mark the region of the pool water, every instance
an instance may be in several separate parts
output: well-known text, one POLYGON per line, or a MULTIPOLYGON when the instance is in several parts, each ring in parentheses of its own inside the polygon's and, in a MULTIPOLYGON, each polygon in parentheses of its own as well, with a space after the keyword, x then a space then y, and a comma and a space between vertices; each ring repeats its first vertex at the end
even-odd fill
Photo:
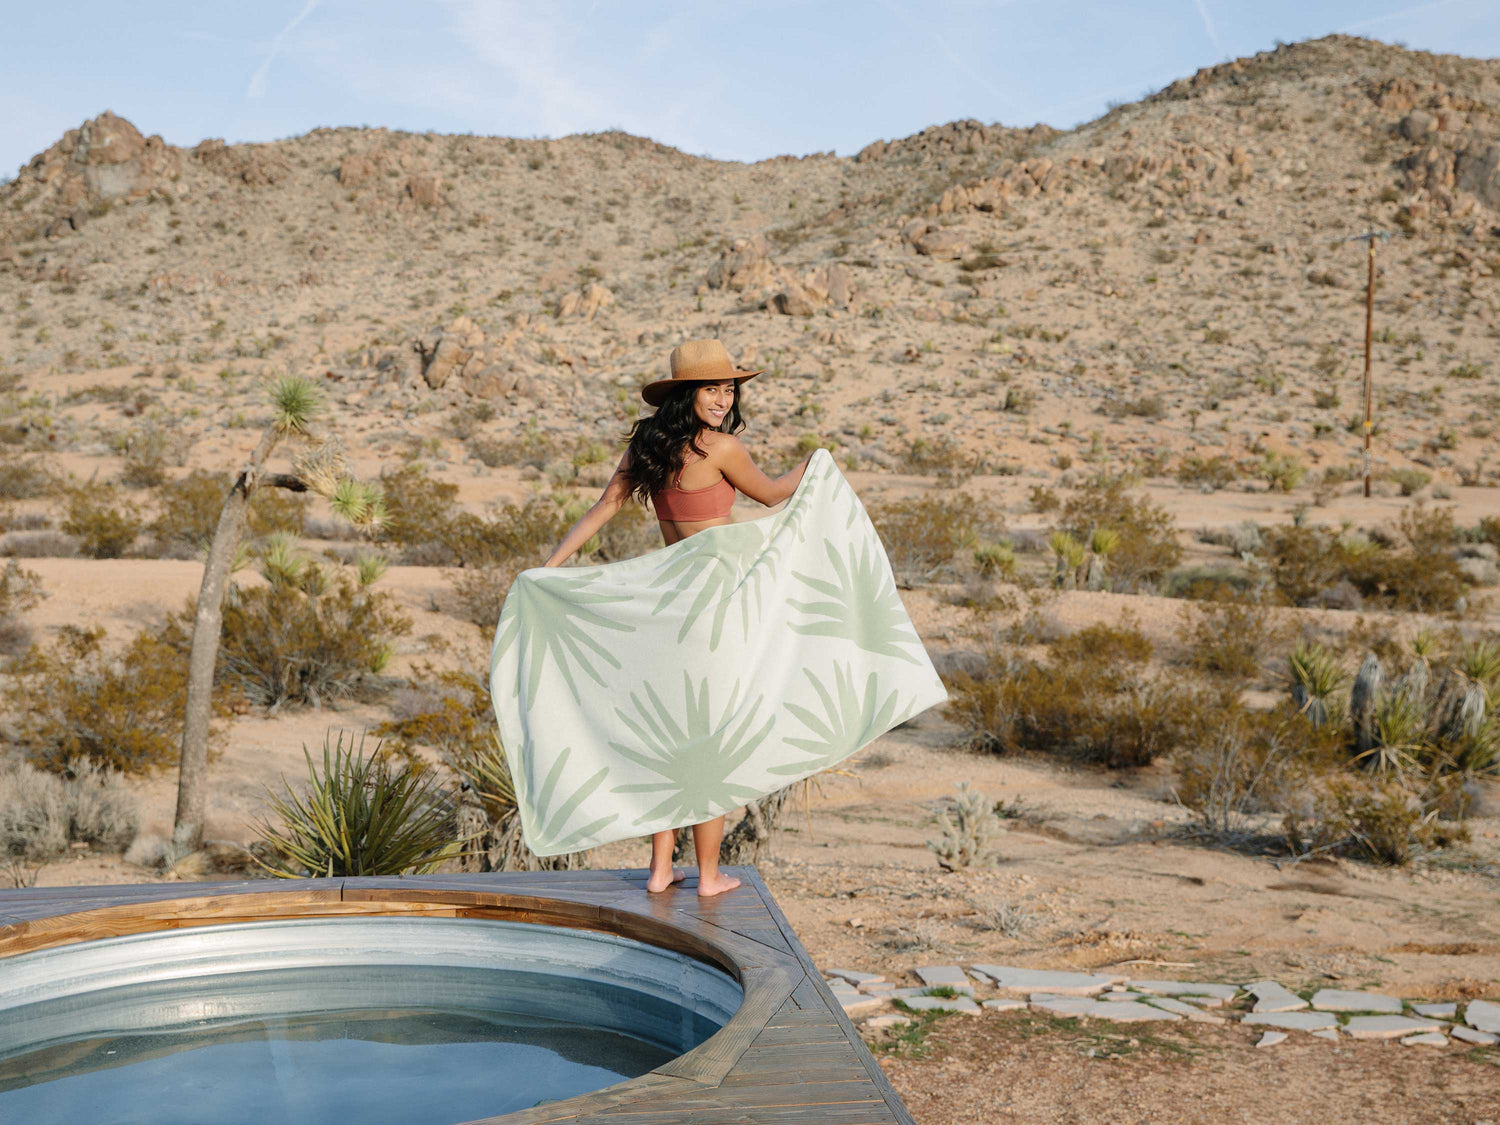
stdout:
MULTIPOLYGON (((0 987, 0 1122, 88 1122, 100 1125, 257 1125, 269 1121, 318 1125, 447 1125, 565 1099, 648 1072, 714 1034, 736 1001, 727 991, 708 1004, 690 983, 709 973, 708 991, 720 988, 718 971, 609 935, 562 933, 559 965, 539 969, 552 927, 512 927, 504 958, 471 939, 472 965, 422 949, 410 958, 391 953, 400 943, 454 932, 407 919, 364 949, 359 941, 302 965, 306 953, 225 961, 231 972, 191 971, 213 935, 194 933, 200 956, 175 957, 169 946, 150 972, 123 973, 124 983, 108 984, 109 974, 85 974, 86 986, 56 987, 35 1002, 6 1005, 0 987)), ((151 934, 76 946, 139 942, 151 934)), ((484 936, 507 923, 478 923, 484 936)), ((281 938, 297 923, 284 924, 269 937, 281 938)), ((40 954, 11 959, 7 968, 40 954)))

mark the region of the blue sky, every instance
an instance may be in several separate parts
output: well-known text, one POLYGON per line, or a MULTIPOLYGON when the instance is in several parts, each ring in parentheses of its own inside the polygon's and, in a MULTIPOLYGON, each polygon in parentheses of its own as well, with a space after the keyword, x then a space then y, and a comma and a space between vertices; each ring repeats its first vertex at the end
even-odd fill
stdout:
POLYGON ((4 62, 0 75, 0 176, 7 175, 70 128, 107 107, 180 146, 214 135, 232 141, 269 141, 328 124, 520 136, 553 136, 618 127, 695 153, 739 160, 831 149, 849 155, 873 139, 899 136, 957 118, 1069 127, 1217 61, 1338 30, 1430 51, 1500 57, 1500 5, 1494 0, 865 0, 857 2, 696 0, 260 0, 247 4, 199 0, 71 0, 60 7, 3 0, 4 62))

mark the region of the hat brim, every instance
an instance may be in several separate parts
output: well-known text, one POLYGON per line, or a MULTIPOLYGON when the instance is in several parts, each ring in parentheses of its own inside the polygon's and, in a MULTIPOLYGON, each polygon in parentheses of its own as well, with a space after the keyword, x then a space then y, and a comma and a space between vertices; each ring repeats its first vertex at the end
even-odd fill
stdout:
MULTIPOLYGON (((641 397, 648 405, 660 406, 670 388, 683 383, 698 382, 712 382, 723 381, 714 379, 696 380, 667 378, 647 384, 641 388, 641 397)), ((735 370, 733 378, 735 383, 740 384, 762 373, 768 369, 760 369, 753 371, 735 370)))

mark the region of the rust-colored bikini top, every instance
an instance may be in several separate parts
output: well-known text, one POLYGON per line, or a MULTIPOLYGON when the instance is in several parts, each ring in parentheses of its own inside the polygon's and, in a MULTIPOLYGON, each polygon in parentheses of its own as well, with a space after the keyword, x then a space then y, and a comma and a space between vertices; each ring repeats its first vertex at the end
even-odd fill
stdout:
POLYGON ((729 481, 721 476, 719 481, 711 485, 693 489, 670 487, 652 493, 652 501, 658 519, 692 522, 719 518, 728 515, 734 502, 736 490, 729 481))

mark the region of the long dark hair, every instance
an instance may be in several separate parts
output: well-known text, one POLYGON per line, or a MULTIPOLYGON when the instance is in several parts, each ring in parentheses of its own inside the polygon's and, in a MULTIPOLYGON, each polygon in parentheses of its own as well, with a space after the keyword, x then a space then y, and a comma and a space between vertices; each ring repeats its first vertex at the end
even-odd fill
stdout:
MULTIPOLYGON (((671 486, 682 469, 689 447, 701 457, 707 453, 697 442, 701 432, 709 428, 698 417, 694 409, 694 398, 704 382, 686 382, 681 386, 672 386, 654 414, 636 419, 628 434, 630 494, 644 504, 652 493, 671 486)), ((735 381, 732 405, 717 428, 718 432, 735 433, 745 427, 740 411, 741 384, 735 381)))

